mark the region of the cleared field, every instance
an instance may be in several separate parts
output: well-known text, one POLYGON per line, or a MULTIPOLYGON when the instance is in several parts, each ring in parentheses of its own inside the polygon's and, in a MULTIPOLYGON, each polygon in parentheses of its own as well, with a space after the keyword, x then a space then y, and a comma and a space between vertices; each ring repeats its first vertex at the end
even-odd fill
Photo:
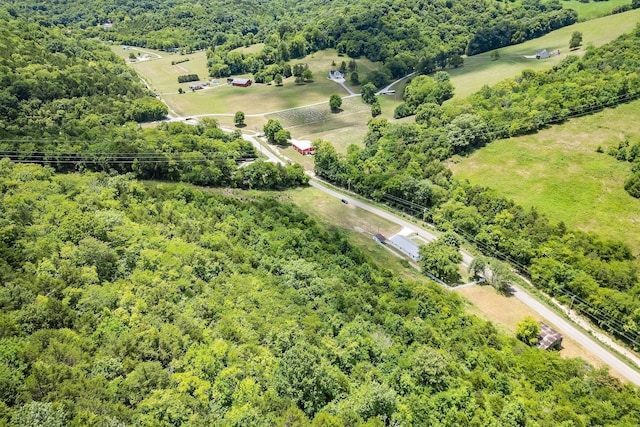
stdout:
MULTIPOLYGON (((527 316, 531 316, 539 321, 543 319, 522 302, 513 297, 506 297, 499 294, 490 286, 475 286, 455 291, 466 299, 472 304, 467 307, 468 311, 490 321, 498 326, 500 330, 514 337, 517 323, 527 316)), ((564 334, 561 352, 561 356, 567 358, 580 358, 599 369, 606 366, 589 351, 564 334)), ((612 375, 623 380, 622 376, 615 371, 609 370, 612 375)), ((555 325, 548 323, 552 327, 563 333, 555 325)))
MULTIPOLYGON (((242 111, 246 114, 260 114, 298 107, 303 105, 328 101, 330 95, 342 89, 333 82, 318 77, 313 82, 300 85, 296 85, 293 78, 285 79, 283 86, 279 87, 272 85, 254 84, 249 87, 235 87, 222 83, 203 90, 181 94, 175 93, 162 96, 170 107, 180 115, 215 114, 233 114, 237 111, 242 111)), ((244 77, 252 77, 248 75, 244 77)))
POLYGON ((169 93, 177 93, 179 88, 189 92, 188 83, 178 83, 178 76, 188 74, 197 74, 202 82, 209 78, 208 71, 206 64, 206 55, 205 51, 201 51, 191 54, 185 55, 181 55, 177 53, 170 53, 143 48, 131 47, 127 50, 123 49, 121 45, 112 45, 111 48, 114 52, 125 59, 128 63, 147 83, 153 91, 161 95, 169 93), (130 62, 129 55, 131 52, 136 53, 149 54, 152 58, 142 61, 130 62), (179 60, 190 59, 188 61, 173 65, 170 62, 179 60))
MULTIPOLYGON (((346 154, 349 144, 362 145, 368 129, 367 124, 371 117, 371 107, 363 103, 360 97, 343 98, 342 111, 338 113, 331 113, 327 102, 317 105, 267 115, 267 117, 279 120, 291 133, 295 139, 305 139, 313 141, 319 139, 330 141, 340 153, 346 154)), ((385 118, 393 122, 412 120, 412 118, 407 118, 400 120, 393 119, 393 110, 401 101, 401 96, 397 94, 394 96, 379 96, 383 114, 379 118, 385 118)))
POLYGON ((451 76, 451 80, 455 88, 455 98, 465 97, 480 90, 484 84, 491 86, 507 78, 516 76, 525 69, 540 70, 550 69, 568 55, 584 55, 585 48, 591 44, 596 47, 608 43, 621 35, 632 31, 640 20, 640 9, 575 24, 552 32, 542 37, 519 44, 498 49, 500 57, 495 61, 491 59, 491 51, 465 58, 465 62, 462 68, 447 70, 451 76), (546 49, 550 52, 559 49, 561 55, 542 60, 528 59, 524 55, 534 55, 538 50, 546 49), (571 35, 575 30, 583 33, 583 44, 581 48, 570 52, 568 48, 571 35))
POLYGON ((237 48, 232 50, 232 52, 239 52, 245 54, 259 53, 264 47, 266 45, 263 43, 258 43, 249 46, 245 46, 237 48))
POLYGON ((494 188, 504 195, 527 207, 535 207, 550 218, 552 222, 564 221, 570 228, 596 232, 602 236, 621 240, 629 244, 636 254, 640 254, 640 201, 628 195, 622 185, 630 173, 631 164, 618 161, 606 154, 595 152, 600 145, 604 151, 626 138, 633 142, 640 140, 640 128, 631 124, 636 123, 640 114, 640 100, 592 115, 571 120, 564 124, 547 129, 536 134, 493 142, 452 167, 456 176, 474 183, 494 188))
POLYGON ((400 263, 401 259, 391 253, 381 245, 372 240, 372 234, 379 233, 389 237, 401 231, 401 227, 366 211, 362 210, 351 205, 345 205, 338 200, 314 188, 300 188, 278 193, 277 197, 282 201, 287 201, 295 204, 308 214, 321 222, 347 231, 351 242, 355 244, 368 256, 379 265, 397 273, 407 279, 423 282, 431 281, 411 267, 407 267, 400 263))
POLYGON ((630 5, 630 0, 617 0, 597 1, 593 0, 587 3, 576 0, 563 0, 562 5, 564 8, 573 9, 577 12, 580 20, 583 21, 609 15, 615 7, 622 6, 630 5))

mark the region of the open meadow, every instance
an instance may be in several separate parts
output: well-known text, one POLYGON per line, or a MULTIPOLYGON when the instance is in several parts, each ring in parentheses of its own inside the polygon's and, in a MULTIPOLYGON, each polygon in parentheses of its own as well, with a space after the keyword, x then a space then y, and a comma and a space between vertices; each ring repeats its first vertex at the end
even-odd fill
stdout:
POLYGON ((631 165, 605 154, 610 147, 617 147, 619 142, 626 138, 632 143, 640 140, 640 128, 634 125, 640 116, 640 101, 635 101, 591 115, 574 119, 530 135, 493 142, 452 166, 455 176, 473 183, 493 188, 524 206, 533 207, 547 215, 552 222, 564 221, 570 228, 596 232, 602 236, 621 240, 629 244, 636 255, 640 254, 640 200, 631 197, 623 188, 624 182, 630 174, 631 165), (596 152, 600 146, 605 153, 596 152))
POLYGON ((610 42, 621 35, 632 31, 640 20, 640 8, 631 11, 575 24, 552 32, 539 38, 527 41, 523 43, 498 49, 499 57, 496 61, 491 59, 492 51, 465 58, 464 67, 448 70, 451 76, 451 81, 455 89, 455 98, 464 98, 478 91, 485 85, 492 86, 503 80, 517 75, 526 69, 539 71, 549 69, 559 62, 569 54, 574 55, 582 55, 590 44, 597 47, 610 42), (550 52, 554 50, 560 50, 560 55, 541 60, 527 59, 524 55, 532 55, 545 48, 550 52), (582 32, 583 36, 582 47, 573 51, 569 51, 569 43, 571 36, 574 31, 582 32))
POLYGON ((616 0, 598 1, 594 0, 587 2, 579 0, 562 0, 562 7, 573 9, 578 13, 579 21, 584 21, 608 15, 610 15, 614 8, 622 6, 626 6, 630 4, 630 0, 616 0))

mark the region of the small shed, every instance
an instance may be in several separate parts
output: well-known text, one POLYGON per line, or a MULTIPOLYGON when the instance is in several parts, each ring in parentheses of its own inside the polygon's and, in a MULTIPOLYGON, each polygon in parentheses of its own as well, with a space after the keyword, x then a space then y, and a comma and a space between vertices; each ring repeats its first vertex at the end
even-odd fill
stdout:
POLYGON ((541 327, 540 331, 539 340, 537 346, 542 349, 547 350, 555 348, 559 349, 561 347, 563 336, 558 332, 553 329, 547 325, 541 322, 540 327, 541 327))
POLYGON ((230 78, 232 79, 227 79, 227 83, 233 86, 238 87, 246 87, 250 86, 253 82, 249 79, 245 78, 230 78))
POLYGON ((386 237, 379 233, 373 235, 373 240, 377 242, 377 243, 384 244, 386 241, 386 237))
POLYGON ((313 155, 314 153, 314 149, 312 145, 311 141, 305 140, 292 140, 292 145, 294 149, 298 152, 303 155, 313 155))
POLYGON ((536 59, 546 59, 550 57, 550 56, 549 52, 545 49, 542 49, 536 53, 536 59))
POLYGON ((405 236, 398 234, 390 238, 389 243, 394 247, 404 254, 410 257, 415 261, 420 261, 421 257, 419 253, 420 248, 419 244, 405 236))

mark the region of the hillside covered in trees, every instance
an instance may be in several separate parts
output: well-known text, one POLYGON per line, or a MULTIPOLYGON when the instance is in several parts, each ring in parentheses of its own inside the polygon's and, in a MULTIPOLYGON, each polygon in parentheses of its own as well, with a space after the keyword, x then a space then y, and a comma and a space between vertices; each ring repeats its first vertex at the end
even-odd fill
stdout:
POLYGON ((165 118, 168 108, 160 101, 152 97, 142 85, 137 75, 103 44, 73 34, 62 28, 48 28, 12 17, 0 8, 0 107, 0 138, 20 136, 49 137, 62 135, 72 137, 85 137, 88 129, 106 125, 121 125, 128 121, 150 121, 165 118))
POLYGON ((27 161, 51 165, 60 172, 86 169, 124 173, 133 172, 138 178, 183 181, 202 185, 273 189, 306 184, 307 179, 299 165, 282 166, 260 162, 239 169, 240 162, 257 158, 254 147, 237 133, 227 134, 221 131, 214 120, 203 120, 197 127, 179 123, 161 123, 154 128, 140 128, 136 122, 166 119, 167 106, 154 97, 142 85, 138 76, 104 45, 59 28, 49 28, 14 18, 0 10, 0 130, 0 149, 2 155, 18 161, 27 161))
POLYGON ((634 426, 640 423, 640 398, 635 390, 577 360, 565 360, 501 335, 491 324, 464 313, 460 298, 427 282, 407 282, 371 262, 338 231, 326 228, 290 205, 281 204, 268 197, 244 194, 241 199, 203 191, 181 184, 143 184, 126 175, 110 176, 104 174, 60 175, 36 165, 15 165, 5 160, 0 161, 1 214, 0 273, 0 423, 21 427, 36 419, 48 426, 195 425, 260 426, 313 425, 494 426, 634 426))
POLYGON ((240 3, 228 1, 207 1, 196 4, 184 0, 144 2, 64 1, 47 4, 30 0, 11 0, 10 9, 14 15, 32 18, 45 25, 66 25, 87 30, 89 34, 122 43, 158 49, 180 48, 184 51, 211 49, 209 61, 212 75, 216 77, 246 73, 256 73, 271 65, 302 57, 312 52, 331 47, 353 58, 364 56, 373 61, 383 61, 392 77, 404 75, 416 69, 429 72, 435 67, 459 66, 462 53, 471 55, 537 37, 577 21, 576 11, 563 8, 561 1, 524 0, 515 2, 499 1, 419 1, 359 0, 328 2, 313 0, 292 3, 287 1, 247 1, 240 3), (231 49, 265 42, 265 48, 257 54, 237 55, 231 49), (108 30, 102 30, 105 23, 110 24, 108 30))
POLYGON ((351 146, 346 156, 339 155, 329 143, 317 142, 315 170, 318 175, 361 194, 399 206, 446 229, 454 228, 486 253, 509 259, 521 271, 530 275, 536 286, 566 301, 578 301, 577 307, 597 324, 637 348, 640 344, 640 282, 638 276, 640 265, 627 245, 598 236, 569 230, 562 224, 552 225, 534 210, 528 211, 486 189, 457 182, 442 162, 455 154, 464 154, 502 137, 527 133, 574 116, 590 113, 639 96, 640 81, 637 71, 640 63, 640 27, 633 32, 597 49, 590 49, 583 58, 569 57, 553 69, 545 72, 526 71, 493 87, 486 87, 469 98, 442 104, 451 83, 444 77, 419 76, 405 88, 403 110, 416 114, 416 123, 392 124, 380 119, 371 119, 364 147, 351 146))

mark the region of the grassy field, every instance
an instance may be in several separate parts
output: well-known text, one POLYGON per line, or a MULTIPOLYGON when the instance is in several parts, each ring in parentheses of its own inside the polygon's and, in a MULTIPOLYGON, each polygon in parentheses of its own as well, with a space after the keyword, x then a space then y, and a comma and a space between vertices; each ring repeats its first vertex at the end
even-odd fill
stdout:
POLYGON ((245 46, 237 48, 232 50, 232 52, 239 52, 245 54, 251 54, 260 52, 264 47, 266 45, 263 43, 259 43, 248 46, 245 46))
MULTIPOLYGON (((347 231, 351 242, 355 244, 380 265, 400 274, 407 279, 422 281, 426 279, 414 269, 403 266, 397 258, 371 239, 371 234, 379 232, 389 237, 400 231, 400 227, 370 213, 348 205, 313 188, 287 190, 276 195, 281 201, 294 203, 310 215, 322 222, 347 231)), ((502 332, 513 336, 518 322, 529 315, 539 320, 543 320, 527 306, 514 298, 502 296, 489 286, 475 286, 454 291, 470 302, 466 309, 471 313, 494 322, 502 332)), ((595 358, 592 353, 569 338, 564 338, 561 356, 569 358, 578 357, 597 367, 603 366, 599 359, 595 358)), ((620 376, 615 372, 610 372, 615 376, 620 376)))
MULTIPOLYGON (((469 312, 491 321, 503 332, 511 336, 515 335, 517 323, 527 316, 531 316, 539 321, 544 320, 535 312, 514 297, 506 297, 499 294, 490 286, 475 286, 454 291, 468 300, 472 304, 466 307, 469 312)), ((607 367, 588 350, 564 334, 560 355, 566 358, 580 358, 598 368, 607 367)), ((625 380, 618 372, 609 370, 612 375, 622 380, 625 380)), ((548 323, 552 327, 563 333, 555 325, 548 323)))
POLYGON ((428 279, 413 268, 403 266, 398 258, 372 239, 372 234, 379 233, 389 237, 401 231, 401 227, 364 210, 357 208, 352 205, 345 205, 338 200, 314 188, 299 188, 280 193, 276 196, 282 201, 294 203, 309 215, 321 222, 346 231, 349 235, 350 241, 358 246, 368 256, 381 266, 397 273, 409 280, 427 281, 428 279))
POLYGON ((598 1, 592 0, 586 3, 576 0, 563 0, 562 5, 564 8, 573 9, 578 13, 579 20, 582 21, 588 20, 604 16, 609 15, 615 7, 629 5, 631 0, 616 0, 598 1))
POLYGON ((125 50, 119 45, 112 45, 111 48, 114 52, 125 59, 149 85, 154 92, 163 95, 169 93, 177 93, 179 87, 188 92, 188 83, 179 84, 177 80, 179 75, 190 74, 197 74, 203 82, 208 79, 208 70, 206 66, 206 55, 205 51, 200 51, 192 54, 184 55, 135 47, 125 50), (138 53, 147 53, 151 55, 151 59, 144 61, 130 62, 129 55, 131 52, 138 53), (187 59, 188 57, 189 61, 174 65, 170 62, 187 59))
POLYGON ((525 206, 534 206, 549 217, 552 222, 564 221, 569 227, 587 231, 593 231, 601 235, 627 242, 636 254, 640 254, 640 201, 628 195, 622 185, 630 173, 630 164, 618 161, 606 154, 595 152, 600 145, 605 152, 625 138, 632 142, 640 140, 640 128, 629 124, 636 123, 640 114, 640 100, 589 116, 575 119, 532 135, 498 141, 491 144, 451 167, 457 177, 469 180, 473 183, 495 188, 502 194, 525 206))
MULTIPOLYGON (((233 114, 237 111, 245 112, 248 129, 258 131, 266 122, 267 118, 275 118, 282 121, 296 139, 322 139, 332 142, 341 153, 345 153, 348 146, 352 144, 360 145, 367 131, 367 123, 370 118, 369 107, 361 103, 359 99, 346 99, 343 103, 343 111, 338 114, 328 114, 327 102, 330 95, 335 93, 347 96, 343 88, 325 78, 329 70, 339 67, 340 63, 349 59, 338 56, 336 51, 331 49, 315 53, 293 63, 307 63, 314 74, 314 82, 303 85, 295 85, 293 78, 285 79, 283 87, 255 84, 247 88, 238 88, 212 83, 209 89, 193 92, 188 89, 188 83, 178 84, 177 77, 182 74, 198 74, 203 81, 208 77, 205 51, 188 55, 170 54, 165 52, 134 48, 127 50, 118 45, 112 45, 113 51, 127 60, 131 51, 152 54, 152 59, 130 64, 147 82, 152 90, 162 95, 172 114, 183 116, 214 114, 222 126, 233 126, 233 114), (294 111, 281 111, 310 104, 320 104, 294 111), (187 62, 171 65, 171 61, 189 57, 187 62), (177 94, 178 88, 182 88, 187 93, 177 94)), ((561 60, 567 53, 570 36, 573 31, 582 31, 584 38, 583 45, 601 45, 632 29, 640 19, 640 9, 582 23, 556 31, 538 39, 500 49, 500 59, 491 61, 490 52, 466 58, 464 67, 450 71, 455 89, 455 97, 464 97, 478 90, 485 84, 491 85, 518 74, 524 69, 548 69, 561 60), (523 58, 543 48, 550 50, 560 49, 562 55, 546 60, 534 60, 523 58)), ((393 121, 393 110, 401 101, 404 82, 397 86, 395 96, 381 96, 382 117, 393 121)), ((380 66, 365 59, 357 59, 360 78, 380 66)), ((253 52, 261 47, 257 45, 237 49, 247 53, 253 52)), ((571 54, 580 54, 584 52, 581 48, 571 54)), ((351 87, 357 93, 360 87, 351 87)), ((402 121, 413 121, 411 117, 402 121)))
POLYGON ((485 84, 491 86, 507 78, 516 76, 525 69, 540 70, 550 69, 568 54, 577 55, 583 55, 585 47, 591 44, 597 47, 607 43, 624 34, 633 30, 640 20, 640 8, 636 10, 579 23, 554 31, 542 37, 519 44, 498 49, 500 57, 495 61, 491 59, 491 51, 465 58, 464 66, 457 69, 447 70, 451 76, 451 80, 455 88, 455 97, 465 97, 478 91, 485 84), (583 33, 583 47, 570 53, 568 48, 571 35, 575 30, 583 33), (541 49, 546 49, 551 52, 556 49, 560 50, 560 55, 543 60, 527 59, 524 55, 533 55, 541 49))

